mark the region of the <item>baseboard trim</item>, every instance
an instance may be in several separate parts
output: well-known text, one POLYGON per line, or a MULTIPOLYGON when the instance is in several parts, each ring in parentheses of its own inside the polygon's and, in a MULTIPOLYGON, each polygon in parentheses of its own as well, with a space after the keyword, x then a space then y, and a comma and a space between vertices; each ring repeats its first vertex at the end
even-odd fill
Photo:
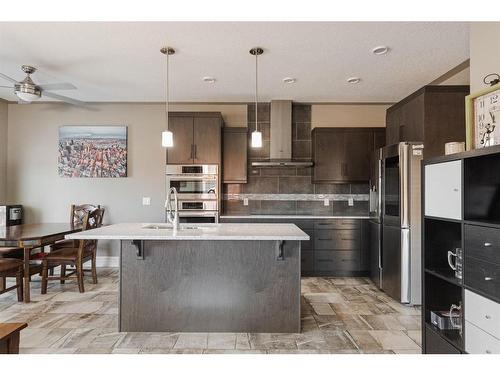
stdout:
POLYGON ((118 268, 119 266, 119 257, 117 256, 97 256, 96 263, 96 267, 101 268, 118 268))

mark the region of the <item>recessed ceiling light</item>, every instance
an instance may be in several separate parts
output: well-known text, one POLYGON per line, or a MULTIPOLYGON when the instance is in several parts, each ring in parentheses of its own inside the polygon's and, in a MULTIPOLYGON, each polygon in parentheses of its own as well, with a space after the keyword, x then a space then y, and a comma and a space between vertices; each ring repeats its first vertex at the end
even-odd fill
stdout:
POLYGON ((373 48, 372 52, 377 55, 383 55, 389 52, 389 47, 385 46, 378 46, 374 48, 373 48))
POLYGON ((202 80, 207 83, 212 83, 212 84, 216 82, 216 79, 214 77, 206 76, 207 77, 203 77, 202 80))
POLYGON ((360 82, 361 80, 361 78, 357 77, 351 77, 347 79, 347 82, 352 84, 356 84, 360 82))
POLYGON ((292 84, 296 82, 296 78, 289 77, 285 77, 284 79, 283 77, 283 82, 288 84, 292 84))

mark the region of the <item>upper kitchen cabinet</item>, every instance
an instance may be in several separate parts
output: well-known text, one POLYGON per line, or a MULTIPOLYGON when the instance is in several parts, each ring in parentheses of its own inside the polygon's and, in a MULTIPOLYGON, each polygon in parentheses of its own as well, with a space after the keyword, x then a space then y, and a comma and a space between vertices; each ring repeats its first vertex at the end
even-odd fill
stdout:
POLYGON ((247 152, 248 148, 247 141, 247 127, 225 127, 223 130, 223 135, 222 158, 223 156, 222 167, 223 183, 247 183, 247 152))
POLYGON ((370 155, 374 149, 383 146, 383 129, 371 128, 315 128, 313 131, 313 158, 314 162, 313 175, 313 182, 318 183, 343 182, 365 182, 369 181, 370 175, 370 155))
POLYGON ((444 154, 444 143, 455 141, 465 141, 465 97, 469 92, 469 86, 426 86, 387 109, 386 119, 386 144, 392 144, 404 141, 415 141, 424 143, 424 157, 428 158, 444 154))
POLYGON ((174 146, 167 149, 167 164, 220 164, 221 160, 221 130, 223 122, 220 112, 174 112, 169 114, 169 129, 173 132, 174 142, 174 146))

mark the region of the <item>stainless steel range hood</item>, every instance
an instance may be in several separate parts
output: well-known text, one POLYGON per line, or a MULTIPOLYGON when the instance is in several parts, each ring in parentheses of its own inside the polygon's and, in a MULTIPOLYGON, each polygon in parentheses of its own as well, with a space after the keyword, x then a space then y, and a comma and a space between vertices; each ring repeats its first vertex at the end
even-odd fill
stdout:
POLYGON ((310 160, 294 159, 292 153, 292 101, 288 100, 272 100, 271 105, 270 144, 270 160, 265 160, 252 162, 252 167, 299 167, 303 168, 313 166, 313 162, 310 160))

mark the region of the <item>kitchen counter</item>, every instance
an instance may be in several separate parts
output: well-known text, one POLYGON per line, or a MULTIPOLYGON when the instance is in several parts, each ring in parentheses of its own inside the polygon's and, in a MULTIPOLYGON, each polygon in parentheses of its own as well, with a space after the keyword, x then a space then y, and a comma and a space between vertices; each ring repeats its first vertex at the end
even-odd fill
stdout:
POLYGON ((120 275, 119 328, 120 332, 272 332, 293 333, 300 332, 300 303, 301 241, 309 241, 309 236, 293 224, 182 224, 176 234, 168 224, 120 223, 69 235, 68 239, 120 240, 120 275))
POLYGON ((179 229, 175 235, 171 225, 163 223, 119 223, 65 236, 69 239, 123 240, 260 240, 258 241, 271 240, 304 241, 309 240, 309 236, 300 229, 295 224, 251 224, 247 223, 243 224, 228 223, 220 224, 180 224, 179 229))
POLYGON ((223 219, 283 219, 301 219, 299 220, 308 219, 370 219, 370 216, 337 216, 315 215, 221 215, 220 218, 223 219))

